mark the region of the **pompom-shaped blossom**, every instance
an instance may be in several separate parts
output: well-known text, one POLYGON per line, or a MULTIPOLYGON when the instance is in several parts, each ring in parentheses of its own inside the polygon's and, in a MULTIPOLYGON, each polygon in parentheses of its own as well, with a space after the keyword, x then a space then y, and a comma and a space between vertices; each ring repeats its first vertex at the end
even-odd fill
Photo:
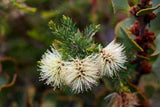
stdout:
POLYGON ((93 85, 96 85, 97 83, 98 78, 99 80, 99 69, 98 65, 95 64, 94 56, 90 55, 92 56, 85 57, 87 58, 81 60, 77 58, 78 59, 74 59, 71 63, 70 61, 67 67, 68 68, 67 71, 65 78, 67 84, 71 87, 73 92, 78 93, 85 91, 87 91, 91 89, 93 85))
POLYGON ((112 77, 113 75, 117 75, 117 71, 121 69, 121 68, 125 68, 124 64, 126 61, 126 56, 123 50, 124 50, 124 47, 121 45, 117 43, 114 42, 116 41, 112 41, 112 42, 108 44, 105 48, 104 47, 99 55, 98 53, 98 61, 101 67, 101 71, 100 75, 103 76, 107 74, 108 76, 112 77))
POLYGON ((46 50, 48 51, 42 56, 41 62, 40 60, 39 70, 41 71, 40 76, 41 74, 41 80, 46 80, 46 84, 48 85, 52 85, 54 89, 59 88, 61 87, 59 86, 62 86, 64 82, 63 79, 64 61, 63 63, 61 54, 51 47, 51 52, 50 50, 46 50))

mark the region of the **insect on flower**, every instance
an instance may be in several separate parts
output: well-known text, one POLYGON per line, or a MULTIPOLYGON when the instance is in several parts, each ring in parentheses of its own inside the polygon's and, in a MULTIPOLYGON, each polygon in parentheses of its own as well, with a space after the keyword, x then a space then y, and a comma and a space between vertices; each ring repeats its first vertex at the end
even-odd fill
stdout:
POLYGON ((97 83, 98 78, 99 80, 99 68, 95 63, 94 57, 91 55, 81 60, 77 58, 78 59, 75 59, 71 62, 70 63, 68 66, 67 72, 65 77, 66 77, 65 79, 67 84, 71 87, 73 92, 78 93, 85 91, 87 91, 91 89, 93 85, 96 85, 97 83))
POLYGON ((125 68, 124 64, 126 61, 126 56, 123 50, 124 50, 124 47, 121 45, 117 43, 114 42, 116 41, 112 41, 112 42, 108 44, 105 48, 102 49, 100 54, 98 54, 98 58, 97 58, 99 63, 100 63, 101 68, 101 72, 100 75, 103 76, 107 74, 108 76, 113 77, 113 75, 117 75, 117 71, 121 69, 121 68, 125 68))
POLYGON ((41 71, 40 76, 41 74, 41 80, 46 80, 46 84, 49 85, 49 84, 53 86, 54 89, 59 88, 63 85, 64 81, 62 77, 63 77, 64 63, 66 63, 62 61, 62 57, 61 54, 51 47, 51 51, 47 50, 47 51, 42 57, 41 62, 40 60, 39 70, 41 71))

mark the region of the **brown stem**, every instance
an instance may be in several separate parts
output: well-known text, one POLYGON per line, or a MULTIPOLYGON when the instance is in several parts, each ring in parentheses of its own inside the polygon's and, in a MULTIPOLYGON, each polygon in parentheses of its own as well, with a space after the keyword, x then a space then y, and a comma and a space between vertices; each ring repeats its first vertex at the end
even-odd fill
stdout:
POLYGON ((136 76, 136 78, 134 79, 132 83, 137 86, 139 83, 140 79, 142 76, 139 72, 136 76))
POLYGON ((145 31, 146 22, 145 24, 144 19, 146 17, 142 16, 138 18, 139 26, 139 36, 140 36, 144 35, 145 31))
MULTIPOLYGON (((146 33, 146 26, 150 21, 151 19, 146 15, 140 16, 136 16, 136 14, 134 14, 138 22, 138 33, 136 33, 136 37, 140 38, 139 39, 138 44, 145 50, 142 52, 137 52, 137 55, 144 55, 148 56, 148 52, 147 52, 149 49, 148 44, 152 43, 151 39, 149 42, 146 38, 149 38, 150 35, 146 33)), ((138 64, 136 68, 137 74, 135 77, 135 78, 132 82, 133 84, 138 85, 142 76, 147 73, 149 73, 151 69, 149 68, 151 68, 148 62, 147 60, 147 62, 141 59, 137 58, 136 59, 137 64, 138 64)), ((144 9, 149 3, 150 0, 141 0, 141 4, 139 6, 140 9, 144 9)))
MULTIPOLYGON (((145 32, 145 26, 146 26, 145 22, 144 22, 144 16, 142 16, 138 18, 137 19, 139 23, 139 35, 136 36, 143 36, 145 32)), ((143 74, 139 68, 141 67, 139 66, 140 64, 138 64, 137 68, 136 69, 138 72, 134 80, 133 80, 133 82, 132 82, 133 84, 138 85, 143 74)), ((139 62, 138 62, 139 63, 139 62)))

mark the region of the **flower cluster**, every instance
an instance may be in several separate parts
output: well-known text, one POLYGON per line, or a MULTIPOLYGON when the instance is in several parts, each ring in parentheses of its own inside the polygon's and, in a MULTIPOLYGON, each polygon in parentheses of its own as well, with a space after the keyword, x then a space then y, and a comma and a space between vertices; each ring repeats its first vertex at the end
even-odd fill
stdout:
POLYGON ((116 41, 112 41, 112 42, 99 52, 99 53, 88 56, 83 59, 78 58, 73 58, 69 61, 63 61, 62 59, 62 55, 56 50, 52 48, 51 47, 51 51, 48 50, 42 57, 39 67, 41 72, 41 78, 42 80, 46 80, 46 83, 52 85, 54 89, 59 88, 65 85, 66 85, 72 88, 72 89, 75 93, 79 93, 81 92, 90 90, 93 86, 98 84, 98 79, 103 78, 101 77, 106 76, 113 77, 115 74, 116 76, 119 69, 124 68, 124 64, 126 61, 126 57, 124 51, 123 53, 124 48, 123 46, 117 43, 114 42, 116 41))
MULTIPOLYGON (((134 39, 137 44, 138 42, 138 45, 142 47, 144 51, 142 52, 137 52, 137 56, 142 56, 148 58, 151 56, 149 54, 150 50, 152 50, 154 42, 156 38, 154 34, 154 32, 150 32, 148 28, 145 28, 142 35, 140 32, 142 32, 138 29, 140 29, 140 21, 137 20, 131 27, 130 30, 131 33, 135 35, 135 39, 134 39)), ((136 70, 140 72, 142 74, 147 74, 151 72, 152 70, 152 65, 147 61, 142 59, 136 58, 135 60, 131 61, 132 64, 136 64, 134 63, 138 64, 136 70), (138 67, 141 66, 141 68, 138 67)), ((148 17, 147 19, 149 19, 148 17)))
POLYGON ((46 84, 49 85, 49 84, 53 86, 55 88, 53 89, 59 88, 63 85, 64 81, 63 83, 63 72, 65 68, 64 67, 64 62, 62 60, 62 55, 54 49, 52 47, 50 52, 48 49, 47 52, 42 56, 42 60, 40 62, 39 68, 41 72, 40 74, 41 76, 41 80, 46 80, 46 84))
POLYGON ((100 54, 99 55, 99 61, 97 62, 100 62, 101 70, 100 75, 101 73, 101 76, 107 75, 111 77, 113 77, 114 73, 116 75, 118 70, 121 68, 125 68, 124 65, 124 64, 126 61, 126 57, 123 51, 124 49, 124 47, 119 44, 114 42, 113 40, 110 44, 103 49, 102 49, 100 54))

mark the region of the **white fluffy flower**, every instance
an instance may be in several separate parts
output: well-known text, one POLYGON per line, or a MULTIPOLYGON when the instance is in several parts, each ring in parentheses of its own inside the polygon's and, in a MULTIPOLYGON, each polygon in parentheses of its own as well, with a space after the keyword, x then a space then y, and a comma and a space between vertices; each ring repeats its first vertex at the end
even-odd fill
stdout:
POLYGON ((73 62, 70 62, 67 67, 68 68, 67 71, 65 78, 66 82, 72 89, 75 93, 79 93, 81 92, 90 90, 92 87, 92 86, 97 84, 97 80, 99 77, 99 69, 98 65, 96 65, 94 61, 95 61, 93 56, 91 56, 93 55, 89 56, 82 60, 78 59, 78 58, 73 60, 73 62))
POLYGON ((46 84, 49 85, 49 84, 53 86, 54 90, 56 88, 58 88, 63 85, 64 81, 63 80, 63 72, 64 62, 62 61, 62 57, 60 53, 59 53, 54 49, 51 47, 51 51, 47 50, 47 52, 43 55, 41 60, 40 63, 39 68, 41 72, 40 74, 41 76, 41 80, 46 80, 46 84))
POLYGON ((123 46, 117 43, 114 42, 116 41, 113 41, 109 44, 104 48, 103 48, 101 52, 98 56, 99 56, 98 59, 99 64, 100 62, 101 70, 101 76, 103 76, 107 74, 108 76, 112 77, 113 75, 117 75, 117 71, 121 69, 121 68, 125 68, 124 64, 126 61, 126 56, 124 52, 123 53, 124 48, 123 46))

